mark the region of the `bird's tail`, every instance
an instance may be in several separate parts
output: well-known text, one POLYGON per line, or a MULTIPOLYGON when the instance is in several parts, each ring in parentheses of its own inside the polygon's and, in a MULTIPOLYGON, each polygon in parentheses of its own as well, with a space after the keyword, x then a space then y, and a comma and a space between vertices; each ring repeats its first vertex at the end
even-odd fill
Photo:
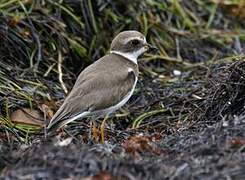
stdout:
POLYGON ((58 116, 54 115, 54 116, 50 121, 50 122, 47 127, 47 130, 48 134, 49 134, 56 131, 57 130, 69 123, 77 119, 85 117, 91 113, 88 111, 84 111, 86 112, 83 112, 77 115, 67 118, 61 118, 58 116))

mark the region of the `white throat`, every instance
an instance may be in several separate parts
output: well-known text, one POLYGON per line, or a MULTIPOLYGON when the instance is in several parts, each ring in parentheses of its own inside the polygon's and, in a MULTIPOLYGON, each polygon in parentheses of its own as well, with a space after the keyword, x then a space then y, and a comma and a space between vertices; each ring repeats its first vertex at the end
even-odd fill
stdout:
POLYGON ((139 56, 145 52, 144 48, 143 48, 139 50, 131 53, 126 53, 118 51, 110 51, 110 53, 117 54, 122 56, 128 59, 136 64, 137 64, 137 60, 139 56))

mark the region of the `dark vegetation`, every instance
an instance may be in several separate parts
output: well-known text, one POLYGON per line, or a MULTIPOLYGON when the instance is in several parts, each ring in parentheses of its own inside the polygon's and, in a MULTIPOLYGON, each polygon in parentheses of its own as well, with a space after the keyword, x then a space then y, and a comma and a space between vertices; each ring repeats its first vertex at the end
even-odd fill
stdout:
MULTIPOLYGON (((94 180, 103 179, 245 179, 245 61, 245 5, 243 0, 206 1, 196 0, 145 0, 120 0, 116 1, 106 0, 65 0, 61 1, 41 0, 0 0, 0 177, 4 179, 77 179, 81 178, 94 180), (139 60, 140 79, 135 92, 129 103, 120 110, 108 121, 106 129, 106 144, 100 144, 97 129, 90 123, 89 119, 73 123, 60 132, 58 137, 45 138, 43 126, 61 104, 81 70, 107 52, 112 39, 118 32, 129 29, 136 29, 147 35, 148 41, 160 48, 159 55, 146 55, 139 60), (37 124, 13 121, 12 113, 22 109, 33 109, 40 113, 37 124), (68 146, 62 146, 66 140, 68 146)), ((30 114, 29 119, 33 119, 30 114)))

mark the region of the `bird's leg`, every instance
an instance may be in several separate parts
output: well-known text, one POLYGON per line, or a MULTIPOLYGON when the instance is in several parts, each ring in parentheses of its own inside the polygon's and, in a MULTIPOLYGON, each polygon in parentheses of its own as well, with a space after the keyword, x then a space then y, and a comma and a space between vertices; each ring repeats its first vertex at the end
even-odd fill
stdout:
POLYGON ((95 119, 92 119, 91 124, 91 131, 92 137, 97 143, 99 139, 99 130, 97 129, 97 125, 95 124, 97 124, 95 119))
POLYGON ((106 114, 106 115, 102 122, 100 128, 101 138, 101 142, 103 145, 105 141, 104 140, 104 133, 106 121, 109 117, 109 114, 106 114))

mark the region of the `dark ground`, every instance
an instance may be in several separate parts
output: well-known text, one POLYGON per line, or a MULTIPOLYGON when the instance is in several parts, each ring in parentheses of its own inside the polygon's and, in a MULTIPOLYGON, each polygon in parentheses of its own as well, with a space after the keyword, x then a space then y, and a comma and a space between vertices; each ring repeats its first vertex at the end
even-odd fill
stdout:
MULTIPOLYGON (((183 1, 180 7, 169 1, 163 1, 164 7, 155 0, 152 6, 142 3, 140 7, 146 10, 135 14, 130 10, 124 12, 121 7, 126 6, 120 1, 114 3, 107 1, 102 1, 92 6, 112 8, 113 12, 118 15, 117 24, 108 31, 104 30, 108 24, 97 24, 97 31, 90 11, 76 9, 78 2, 70 0, 64 2, 64 7, 70 4, 78 15, 84 17, 85 29, 80 30, 70 17, 68 22, 64 12, 56 7, 52 9, 53 4, 46 0, 47 6, 53 16, 46 16, 46 11, 34 8, 33 13, 29 17, 18 22, 11 22, 8 16, 1 12, 0 38, 1 42, 0 51, 0 98, 0 179, 74 179, 95 180, 128 179, 132 180, 161 179, 245 179, 245 59, 244 22, 238 18, 219 7, 214 15, 212 23, 209 22, 214 4, 208 4, 205 10, 196 5, 198 1, 183 1), (137 16, 136 20, 127 25, 122 29, 143 29, 141 12, 146 13, 149 29, 149 41, 161 48, 160 55, 156 57, 148 55, 139 61, 140 75, 139 82, 133 96, 128 103, 108 121, 106 131, 106 144, 100 144, 91 135, 91 131, 96 135, 96 130, 92 129, 88 120, 71 124, 57 136, 45 138, 43 130, 23 126, 18 126, 10 122, 10 115, 14 110, 25 107, 30 107, 37 109, 44 104, 55 110, 61 103, 65 95, 58 79, 59 72, 54 68, 57 64, 57 55, 62 52, 63 62, 63 79, 67 87, 71 87, 77 74, 86 66, 91 63, 88 59, 94 60, 104 54, 110 39, 103 40, 102 36, 98 36, 94 46, 90 44, 92 35, 101 30, 101 34, 112 37, 112 32, 116 32, 121 30, 126 21, 119 17, 131 18, 137 16), (63 36, 62 31, 67 31, 69 36, 84 46, 88 51, 77 52, 77 48, 72 48, 63 36), (18 35, 25 24, 30 25, 32 20, 31 30, 37 30, 24 38, 18 35), (40 52, 43 58, 39 59, 37 36, 41 39, 42 48, 40 52), (157 13, 162 17, 160 22, 151 23, 157 13), (62 142, 72 140, 64 146, 59 142, 60 138, 62 142), (57 46, 57 52, 47 47, 57 46), (210 23, 210 27, 204 30, 205 23, 210 23), (194 15, 200 20, 200 25, 194 19, 194 15), (182 6, 187 14, 180 13, 182 6), (44 28, 51 28, 52 35, 48 36, 50 31, 44 28), (190 22, 182 27, 182 21, 190 22), (62 23, 67 24, 69 28, 63 28, 62 23), (173 72, 177 70, 181 71, 180 75, 173 72), (33 53, 35 57, 31 59, 29 55, 33 53), (43 75, 51 67, 50 73, 43 75), (74 34, 85 39, 78 39, 74 34), (192 17, 187 11, 193 12, 192 17), (5 30, 11 26, 11 31, 5 30), (80 62, 81 56, 84 61, 80 62)), ((103 22, 107 22, 111 25, 113 21, 106 19, 109 12, 102 10, 100 16, 103 22)), ((16 4, 7 11, 20 9, 16 4)), ((132 3, 132 8, 139 7, 132 3)), ((90 5, 82 1, 84 6, 90 5)))
POLYGON ((49 143, 33 145, 32 148, 25 149, 21 154, 21 159, 19 153, 14 153, 16 164, 11 168, 6 168, 4 174, 6 179, 58 179, 65 178, 78 179, 82 177, 94 177, 90 179, 185 179, 245 179, 244 171, 245 167, 244 156, 244 135, 245 121, 244 117, 238 117, 235 122, 229 121, 228 127, 222 122, 217 123, 202 130, 195 132, 188 129, 169 135, 158 141, 153 143, 156 147, 162 151, 160 154, 156 154, 143 151, 138 159, 127 154, 121 146, 116 144, 92 145, 86 145, 79 143, 73 143, 66 147, 56 147, 49 143))
MULTIPOLYGON (((224 65, 214 66, 208 73, 210 74, 201 78, 200 82, 196 84, 196 88, 187 94, 178 93, 174 91, 170 91, 166 88, 160 90, 161 86, 157 83, 154 86, 154 97, 161 96, 165 94, 163 103, 165 108, 169 110, 174 107, 178 105, 182 107, 183 111, 189 111, 188 116, 192 116, 193 122, 175 123, 165 117, 163 120, 161 115, 153 117, 151 121, 147 120, 148 126, 155 125, 164 131, 160 132, 156 129, 149 127, 147 132, 140 133, 118 128, 108 129, 107 140, 109 141, 104 144, 99 144, 91 141, 83 144, 84 139, 90 139, 81 136, 86 128, 84 124, 80 126, 80 131, 71 127, 67 129, 72 133, 77 133, 74 140, 67 146, 54 146, 55 139, 43 142, 43 137, 34 140, 31 146, 27 145, 15 145, 10 143, 9 146, 1 146, 1 166, 4 167, 1 175, 7 179, 57 179, 66 178, 77 179, 86 177, 89 179, 244 179, 245 175, 244 171, 245 167, 245 127, 244 100, 245 96, 243 96, 245 85, 245 62, 239 61, 228 65, 224 65), (197 95, 203 95, 204 99, 197 100, 191 97, 194 93, 197 95), (203 90, 202 87, 210 87, 203 90), (165 128, 158 124, 162 123, 165 128)), ((147 84, 144 80, 142 84, 146 84, 145 90, 151 92, 153 87, 151 83, 147 84)), ((135 101, 131 99, 131 104, 127 105, 130 110, 131 105, 135 101)), ((188 81, 182 86, 188 87, 188 81)), ((200 68, 194 69, 200 73, 200 68)), ((137 94, 133 99, 138 99, 137 94)), ((143 124, 144 129, 147 124, 143 124)), ((146 95, 145 99, 149 99, 146 95)), ((146 104, 150 103, 146 100, 146 104)), ((120 124, 124 122, 116 122, 120 124)))

